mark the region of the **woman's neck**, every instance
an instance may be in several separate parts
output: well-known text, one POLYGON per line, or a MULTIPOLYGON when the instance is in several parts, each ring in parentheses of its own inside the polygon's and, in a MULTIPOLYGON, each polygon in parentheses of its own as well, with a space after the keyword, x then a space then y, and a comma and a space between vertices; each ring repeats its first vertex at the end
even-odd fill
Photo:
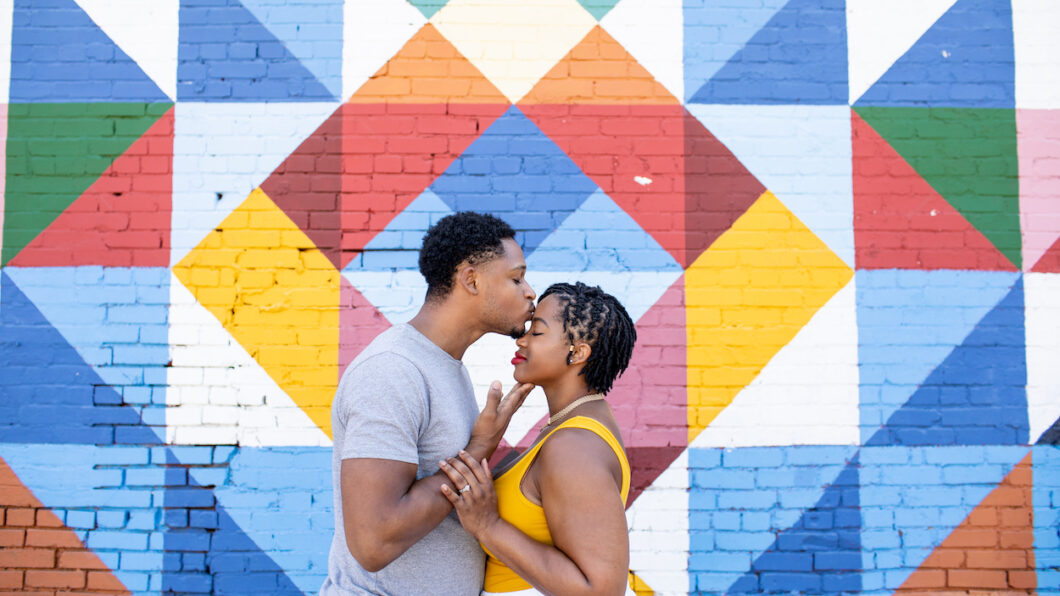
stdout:
POLYGON ((594 393, 580 378, 577 383, 568 383, 542 387, 544 392, 549 409, 549 415, 552 416, 561 411, 579 398, 594 393))

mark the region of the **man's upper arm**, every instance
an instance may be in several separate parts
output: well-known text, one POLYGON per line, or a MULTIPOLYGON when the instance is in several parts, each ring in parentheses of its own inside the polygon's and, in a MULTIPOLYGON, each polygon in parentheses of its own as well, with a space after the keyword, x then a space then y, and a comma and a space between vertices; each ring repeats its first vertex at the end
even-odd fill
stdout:
POLYGON ((401 356, 385 353, 376 355, 358 364, 356 369, 344 376, 338 389, 337 402, 337 413, 344 430, 340 445, 336 444, 341 459, 358 458, 388 459, 418 465, 418 449, 419 437, 425 426, 428 416, 425 384, 419 372, 411 362, 401 356))

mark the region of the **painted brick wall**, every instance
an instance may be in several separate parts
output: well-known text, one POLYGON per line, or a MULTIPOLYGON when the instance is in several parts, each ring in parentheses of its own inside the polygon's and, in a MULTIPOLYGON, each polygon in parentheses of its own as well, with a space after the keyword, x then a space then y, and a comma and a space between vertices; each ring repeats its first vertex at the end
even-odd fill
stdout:
MULTIPOLYGON (((343 368, 381 331, 414 315, 426 289, 415 263, 423 231, 450 212, 470 209, 495 213, 516 228, 535 290, 572 279, 600 285, 624 301, 640 336, 631 366, 609 395, 634 471, 628 518, 637 592, 646 594, 785 593, 1060 593, 1060 41, 1060 10, 1052 0, 532 0, 0 0, 0 327, 0 594, 127 593, 315 594, 324 577, 333 527, 329 404, 343 368)), ((511 339, 488 335, 470 348, 464 359, 481 400, 491 379, 511 380, 511 339)), ((548 413, 539 392, 514 417, 503 450, 528 444, 548 413)))

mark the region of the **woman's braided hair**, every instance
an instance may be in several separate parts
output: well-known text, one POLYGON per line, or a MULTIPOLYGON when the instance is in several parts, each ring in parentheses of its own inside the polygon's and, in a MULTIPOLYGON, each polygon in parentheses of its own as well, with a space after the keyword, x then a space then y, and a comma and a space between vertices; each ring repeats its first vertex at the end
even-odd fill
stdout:
POLYGON ((541 296, 541 300, 553 294, 561 300, 563 325, 572 346, 576 341, 584 341, 592 347, 590 356, 580 374, 584 375, 589 389, 605 394, 611 389, 615 380, 628 367, 636 338, 636 329, 629 315, 618 300, 598 287, 578 282, 574 284, 560 283, 551 285, 541 296))

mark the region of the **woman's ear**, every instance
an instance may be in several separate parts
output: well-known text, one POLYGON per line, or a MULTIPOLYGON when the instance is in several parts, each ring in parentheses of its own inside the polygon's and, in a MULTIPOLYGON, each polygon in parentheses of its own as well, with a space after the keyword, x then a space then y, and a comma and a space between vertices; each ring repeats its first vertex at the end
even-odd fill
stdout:
POLYGON ((478 272, 472 265, 465 265, 456 272, 456 281, 459 286, 472 295, 478 295, 478 272))
POLYGON ((567 364, 570 365, 575 365, 584 364, 590 356, 592 350, 590 345, 585 342, 577 342, 570 348, 572 348, 568 355, 567 364))

